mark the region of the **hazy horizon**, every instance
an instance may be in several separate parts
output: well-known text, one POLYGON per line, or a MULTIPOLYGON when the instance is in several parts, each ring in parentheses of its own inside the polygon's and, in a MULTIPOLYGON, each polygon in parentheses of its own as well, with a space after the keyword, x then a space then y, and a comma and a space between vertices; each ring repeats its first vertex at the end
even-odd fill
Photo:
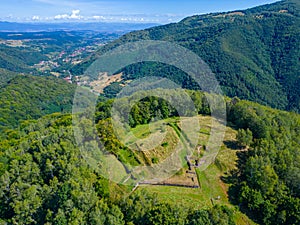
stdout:
POLYGON ((246 1, 224 0, 189 0, 185 1, 171 0, 160 1, 156 0, 146 1, 128 0, 124 1, 116 0, 65 0, 10 0, 1 3, 2 10, 0 12, 0 21, 15 22, 38 22, 42 23, 67 22, 112 22, 135 23, 165 23, 176 22, 188 16, 199 14, 247 9, 256 6, 276 2, 273 0, 252 0, 246 1))

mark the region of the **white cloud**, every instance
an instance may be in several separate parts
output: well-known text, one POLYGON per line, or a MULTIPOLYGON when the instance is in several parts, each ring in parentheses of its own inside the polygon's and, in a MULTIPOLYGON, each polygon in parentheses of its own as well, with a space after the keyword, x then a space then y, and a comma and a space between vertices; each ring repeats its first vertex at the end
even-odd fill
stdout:
POLYGON ((62 19, 68 19, 69 17, 69 15, 65 14, 61 14, 63 15, 57 15, 53 18, 55 19, 59 19, 57 20, 62 19))
POLYGON ((72 10, 72 13, 70 17, 72 19, 80 19, 83 18, 79 15, 80 11, 81 10, 72 10))
POLYGON ((107 18, 103 16, 99 16, 97 15, 92 17, 92 18, 96 20, 105 20, 107 18))
MULTIPOLYGON (((151 22, 160 23, 166 23, 175 22, 182 18, 180 15, 166 14, 103 14, 85 15, 81 15, 81 10, 79 10, 80 7, 75 7, 68 13, 64 13, 56 15, 44 17, 43 16, 33 15, 27 19, 31 21, 41 22, 46 21, 48 22, 53 21, 71 21, 76 22, 74 21, 81 22, 87 21, 110 22, 124 22, 131 23, 129 22, 142 23, 148 23, 146 22, 153 23, 151 22)), ((18 20, 14 16, 13 20, 14 19, 18 20)), ((12 20, 11 18, 6 20, 12 20)), ((49 0, 44 0, 47 1, 49 0)))
POLYGON ((72 13, 70 14, 62 14, 54 16, 54 19, 58 20, 63 19, 82 19, 84 18, 80 15, 78 14, 80 14, 80 10, 76 9, 78 10, 72 10, 72 13))
POLYGON ((36 20, 34 21, 39 20, 40 20, 40 17, 38 16, 34 16, 33 15, 32 20, 36 20))

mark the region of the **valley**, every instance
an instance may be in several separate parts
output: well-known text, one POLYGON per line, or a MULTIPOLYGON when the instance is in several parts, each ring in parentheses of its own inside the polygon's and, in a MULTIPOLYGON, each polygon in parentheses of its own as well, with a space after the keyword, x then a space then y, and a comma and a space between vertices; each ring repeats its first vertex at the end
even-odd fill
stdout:
MULTIPOLYGON (((91 225, 235 225, 300 225, 300 76, 300 39, 300 3, 296 0, 283 0, 252 8, 192 15, 171 23, 174 14, 163 14, 171 22, 160 25, 155 22, 163 15, 138 14, 124 15, 87 15, 87 10, 72 9, 72 14, 59 14, 47 18, 35 16, 22 22, 9 22, 0 20, 0 224, 91 225), (174 51, 165 52, 160 47, 148 45, 148 40, 175 45, 194 55, 202 70, 197 70, 188 56, 174 51), (166 58, 177 58, 168 64, 157 58, 160 53, 166 58), (142 51, 136 51, 135 41, 144 43, 142 51), (126 51, 125 58, 114 55, 115 50, 126 51), (122 17, 122 22, 102 22, 117 17, 122 17), (191 75, 184 71, 185 67, 190 69, 191 75), (98 68, 108 68, 104 72, 98 68), (155 20, 149 22, 151 15, 155 20), (181 63, 181 69, 175 67, 181 63)), ((47 4, 50 11, 56 3, 65 8, 71 1, 56 2, 34 1, 34 4, 47 4)), ((84 3, 78 0, 75 6, 88 7, 98 2, 88 0, 84 3)), ((140 4, 135 2, 134 9, 140 4)))
MULTIPOLYGON (((101 33, 94 31, 53 31, 51 32, 36 32, 26 33, 22 32, 14 33, 4 32, 6 33, 0 33, 0 38, 3 51, 7 48, 6 51, 27 52, 34 53, 41 56, 38 58, 32 59, 32 61, 28 61, 27 70, 32 74, 37 74, 43 76, 50 76, 50 75, 62 78, 66 78, 70 76, 69 71, 71 67, 79 63, 106 43, 119 37, 122 32, 105 32, 101 33)), ((11 61, 15 55, 11 56, 8 55, 6 58, 2 57, 7 63, 11 63, 11 61)))

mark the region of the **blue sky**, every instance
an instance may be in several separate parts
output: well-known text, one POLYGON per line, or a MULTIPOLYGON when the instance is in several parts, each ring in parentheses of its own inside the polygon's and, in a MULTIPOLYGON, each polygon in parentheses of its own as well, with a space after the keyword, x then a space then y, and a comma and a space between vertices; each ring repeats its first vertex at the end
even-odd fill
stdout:
POLYGON ((105 0, 7 0, 1 1, 0 20, 13 21, 89 21, 93 20, 97 21, 130 22, 153 22, 164 23, 177 21, 187 16, 212 12, 217 12, 243 9, 276 1, 272 0, 180 0, 105 0))

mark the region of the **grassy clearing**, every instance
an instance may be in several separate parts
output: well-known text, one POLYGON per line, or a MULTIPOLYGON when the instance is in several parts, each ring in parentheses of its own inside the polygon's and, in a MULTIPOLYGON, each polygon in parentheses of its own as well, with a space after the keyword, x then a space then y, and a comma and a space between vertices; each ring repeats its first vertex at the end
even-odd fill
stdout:
MULTIPOLYGON (((201 189, 193 189, 178 187, 155 186, 151 186, 141 187, 141 189, 145 189, 157 194, 157 196, 163 200, 168 200, 171 202, 181 203, 183 204, 193 202, 192 204, 198 207, 201 206, 210 206, 214 203, 229 204, 227 195, 228 185, 224 184, 220 179, 223 174, 228 171, 235 167, 235 162, 237 158, 235 150, 229 149, 225 144, 222 145, 216 160, 219 163, 210 165, 206 170, 202 171, 197 170, 197 174, 201 189)), ((212 118, 205 116, 199 116, 200 127, 198 142, 199 145, 206 145, 208 140, 211 128, 212 118)), ((224 140, 224 142, 235 141, 236 131, 230 128, 227 128, 224 140)), ((181 175, 176 175, 176 179, 180 179, 180 176, 184 177, 184 173, 181 175)), ((179 122, 173 120, 169 121, 170 122, 179 122)), ((169 139, 168 143, 172 146, 169 139)), ((139 131, 141 130, 141 127, 138 127, 139 131)), ((179 128, 181 128, 179 123, 179 128)), ((177 135, 173 133, 172 135, 177 135)))
MULTIPOLYGON (((197 175, 199 181, 200 187, 199 189, 195 189, 179 187, 165 186, 152 186, 150 185, 138 187, 137 191, 146 190, 157 195, 158 199, 173 204, 187 206, 193 208, 211 207, 214 204, 224 204, 234 209, 236 222, 238 224, 255 224, 246 216, 240 212, 233 206, 230 203, 228 199, 227 193, 229 186, 221 181, 221 176, 235 168, 237 157, 235 149, 231 149, 227 143, 234 143, 237 132, 231 128, 227 127, 224 139, 224 143, 221 147, 215 160, 215 163, 211 164, 206 170, 202 171, 196 169, 197 175)), ((211 117, 205 116, 199 116, 200 126, 198 141, 198 146, 203 146, 207 144, 210 134, 212 121, 211 117)), ((184 175, 177 174, 175 179, 181 179, 179 178, 184 175)), ((177 124, 180 129, 181 128, 177 119, 177 124)), ((176 121, 170 121, 174 123, 176 121)), ((204 151, 202 147, 201 151, 204 151)))
POLYGON ((135 128, 131 129, 131 133, 130 133, 125 137, 126 143, 132 149, 139 151, 139 153, 143 155, 147 164, 159 163, 165 159, 177 148, 182 148, 182 145, 175 131, 169 126, 167 126, 167 123, 174 123, 178 120, 175 118, 171 118, 165 120, 154 122, 149 125, 140 125, 135 128))
POLYGON ((212 206, 209 200, 205 199, 205 196, 202 195, 200 189, 196 189, 180 187, 162 186, 158 186, 144 185, 146 186, 141 186, 136 190, 139 191, 146 190, 151 193, 156 194, 159 200, 173 204, 180 205, 184 206, 185 205, 192 208, 201 208, 207 206, 212 206))

